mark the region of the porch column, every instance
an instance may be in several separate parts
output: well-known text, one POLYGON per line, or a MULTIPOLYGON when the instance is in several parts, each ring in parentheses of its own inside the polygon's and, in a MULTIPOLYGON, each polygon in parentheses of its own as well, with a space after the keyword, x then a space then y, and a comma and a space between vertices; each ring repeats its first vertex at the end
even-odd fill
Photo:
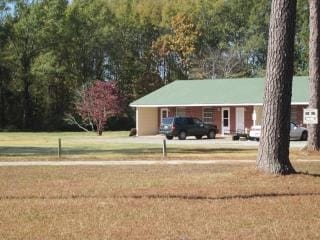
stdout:
POLYGON ((254 122, 255 122, 255 125, 261 125, 262 123, 262 106, 254 106, 253 113, 255 113, 256 119, 254 122))

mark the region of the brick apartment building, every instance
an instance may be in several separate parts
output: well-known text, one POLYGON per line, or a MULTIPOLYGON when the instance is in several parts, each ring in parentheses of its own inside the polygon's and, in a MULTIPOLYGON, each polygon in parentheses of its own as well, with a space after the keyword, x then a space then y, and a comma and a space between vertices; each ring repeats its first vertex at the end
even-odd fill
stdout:
MULTIPOLYGON (((207 123, 212 123, 217 125, 220 133, 227 134, 244 131, 250 128, 254 125, 260 125, 262 118, 262 109, 264 86, 264 78, 243 78, 241 79, 226 79, 204 80, 177 80, 131 103, 130 106, 136 108, 136 127, 138 136, 157 134, 162 118, 176 116, 189 116, 196 117, 207 123)), ((294 77, 292 95, 291 120, 301 125, 303 118, 303 109, 308 106, 308 77, 294 77)))

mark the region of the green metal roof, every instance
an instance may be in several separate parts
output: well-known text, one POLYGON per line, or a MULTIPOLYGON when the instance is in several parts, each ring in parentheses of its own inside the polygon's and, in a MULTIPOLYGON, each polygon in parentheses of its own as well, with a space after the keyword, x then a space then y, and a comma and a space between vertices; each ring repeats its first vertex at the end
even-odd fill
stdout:
MULTIPOLYGON (((263 78, 242 78, 240 79, 225 79, 203 80, 177 80, 131 103, 130 106, 135 107, 186 106, 198 106, 241 105, 262 105, 265 79, 263 78)), ((294 77, 293 82, 292 103, 297 104, 308 104, 308 77, 294 77)))

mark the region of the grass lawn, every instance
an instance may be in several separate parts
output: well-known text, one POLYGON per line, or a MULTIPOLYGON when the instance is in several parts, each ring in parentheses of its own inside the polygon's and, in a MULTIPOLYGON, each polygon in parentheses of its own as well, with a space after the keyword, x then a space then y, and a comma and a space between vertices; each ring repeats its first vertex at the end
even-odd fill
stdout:
MULTIPOLYGON (((0 161, 14 161, 37 160, 57 160, 57 154, 58 138, 62 138, 62 160, 135 160, 162 159, 162 143, 161 139, 152 143, 143 143, 136 141, 134 137, 129 139, 128 136, 129 132, 105 132, 103 136, 98 136, 94 133, 76 132, 40 133, 10 133, 0 132, 0 161)), ((244 148, 216 147, 215 142, 209 143, 188 145, 182 144, 172 144, 168 145, 168 159, 256 159, 257 147, 252 146, 244 148)), ((319 154, 310 154, 296 149, 291 151, 291 160, 304 159, 320 159, 319 154)))
POLYGON ((0 239, 172 239, 320 239, 320 163, 295 163, 296 170, 310 173, 287 176, 268 176, 256 172, 253 165, 213 165, 147 166, 87 167, 0 167, 0 239))

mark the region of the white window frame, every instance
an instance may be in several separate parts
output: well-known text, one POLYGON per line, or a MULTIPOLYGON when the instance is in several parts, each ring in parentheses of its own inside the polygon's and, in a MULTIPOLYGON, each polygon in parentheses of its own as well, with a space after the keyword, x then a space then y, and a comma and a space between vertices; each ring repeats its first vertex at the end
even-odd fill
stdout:
POLYGON ((186 117, 186 107, 176 107, 176 116, 179 117, 186 117), (178 111, 179 110, 181 111, 178 111))
POLYGON ((202 110, 202 121, 207 124, 212 124, 213 122, 214 115, 214 111, 213 107, 203 107, 202 110), (208 116, 208 114, 210 115, 211 113, 211 116, 208 116), (208 121, 206 120, 210 119, 210 121, 208 121))
POLYGON ((222 108, 221 109, 221 129, 222 135, 229 134, 230 134, 230 121, 231 115, 230 117, 231 112, 229 107, 224 107, 222 108), (225 111, 229 112, 228 113, 228 124, 227 128, 225 125, 224 127, 224 119, 225 121, 223 113, 225 111))
POLYGON ((169 115, 169 109, 167 108, 161 108, 160 111, 160 119, 162 124, 162 122, 164 117, 163 116, 164 114, 162 113, 166 112, 166 117, 170 116, 169 115))

